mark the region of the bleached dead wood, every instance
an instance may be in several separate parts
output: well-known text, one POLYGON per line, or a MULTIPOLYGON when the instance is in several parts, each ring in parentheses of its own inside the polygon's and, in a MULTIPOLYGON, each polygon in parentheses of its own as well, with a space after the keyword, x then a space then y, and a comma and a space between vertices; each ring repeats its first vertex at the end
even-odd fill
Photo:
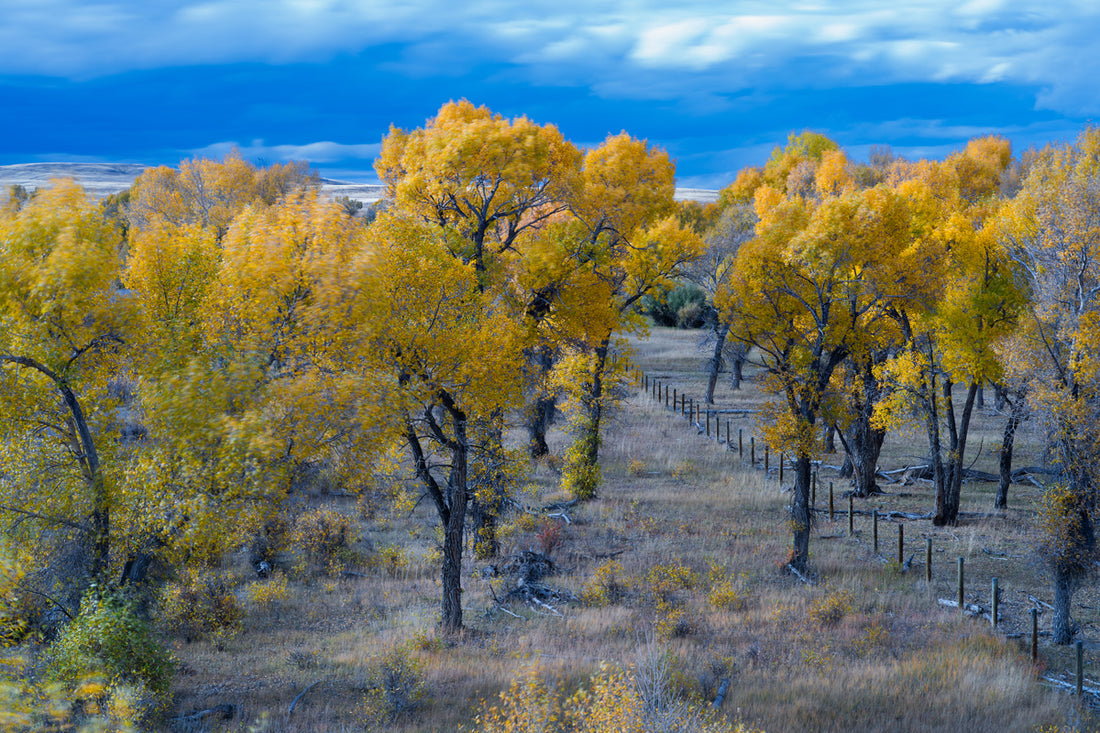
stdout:
MULTIPOLYGON (((980 604, 970 603, 966 603, 964 607, 964 612, 969 616, 975 618, 984 618, 992 622, 992 616, 990 611, 980 604)), ((958 601, 947 599, 941 599, 937 601, 939 605, 949 608, 958 608, 958 601)), ((998 621, 1003 620, 1003 614, 998 612, 998 621)))
POLYGON ((788 564, 787 567, 788 571, 795 576, 804 583, 810 586, 814 586, 815 584, 811 579, 807 578, 804 574, 799 571, 792 565, 788 564))
POLYGON ((289 707, 288 714, 292 714, 300 700, 304 697, 306 693, 322 682, 324 680, 317 680, 304 689, 294 698, 289 707))
POLYGON ((203 719, 213 716, 218 716, 219 719, 226 720, 232 719, 235 713, 235 708, 232 704, 226 703, 222 703, 213 707, 170 719, 170 722, 174 724, 185 724, 200 723, 203 719))
POLYGON ((712 707, 716 710, 721 708, 731 683, 731 678, 726 677, 722 680, 712 707))

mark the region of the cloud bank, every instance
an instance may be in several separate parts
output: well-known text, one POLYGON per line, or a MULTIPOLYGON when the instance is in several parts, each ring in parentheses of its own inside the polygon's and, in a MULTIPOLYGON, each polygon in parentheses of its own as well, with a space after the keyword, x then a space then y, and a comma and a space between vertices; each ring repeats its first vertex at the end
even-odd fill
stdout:
POLYGON ((737 12, 719 12, 711 2, 681 2, 674 10, 658 0, 627 2, 534 1, 521 5, 500 0, 381 2, 374 0, 175 0, 145 3, 68 0, 0 0, 0 73, 84 78, 148 68, 250 62, 272 64, 324 62, 340 54, 362 54, 384 44, 402 44, 409 69, 484 61, 504 65, 532 79, 566 85, 589 85, 606 95, 647 95, 671 98, 736 93, 793 67, 811 67, 815 73, 784 78, 789 86, 890 84, 922 81, 983 84, 1008 83, 1038 87, 1038 105, 1071 113, 1090 113, 1100 108, 1092 83, 1098 69, 1094 45, 1100 26, 1100 6, 1083 0, 1055 3, 972 0, 961 5, 953 0, 899 0, 886 7, 879 1, 741 2, 737 12), (650 82, 676 74, 678 84, 650 82))

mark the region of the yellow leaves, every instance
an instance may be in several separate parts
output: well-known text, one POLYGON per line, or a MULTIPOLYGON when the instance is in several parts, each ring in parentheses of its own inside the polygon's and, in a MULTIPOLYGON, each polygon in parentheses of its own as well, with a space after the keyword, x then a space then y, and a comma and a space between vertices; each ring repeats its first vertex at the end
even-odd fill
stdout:
POLYGON ((362 340, 356 359, 369 369, 391 373, 402 378, 399 391, 416 402, 431 402, 440 388, 452 394, 474 415, 489 416, 498 406, 511 404, 519 398, 524 330, 499 308, 490 294, 481 292, 474 266, 452 256, 440 231, 396 215, 383 215, 371 226, 361 259, 355 264, 356 316, 362 340))
POLYGON ((598 223, 613 230, 623 237, 630 238, 634 232, 671 213, 674 205, 674 167, 666 152, 649 146, 646 141, 633 138, 624 132, 609 137, 599 146, 585 153, 583 168, 583 195, 577 207, 578 215, 592 227, 598 223))
POLYGON ((0 341, 4 350, 31 354, 60 372, 75 348, 83 346, 98 335, 110 332, 126 323, 129 310, 126 299, 117 289, 121 242, 116 228, 104 219, 98 207, 86 197, 82 189, 71 181, 59 181, 53 187, 40 193, 9 218, 0 218, 0 314, 6 322, 0 341))
POLYGON ((510 222, 497 237, 506 238, 523 227, 523 219, 544 204, 560 209, 575 184, 579 153, 553 125, 539 126, 524 117, 508 120, 464 100, 447 103, 424 128, 408 132, 393 127, 385 140, 375 168, 388 187, 398 207, 426 220, 456 226, 480 238, 498 223, 510 222))

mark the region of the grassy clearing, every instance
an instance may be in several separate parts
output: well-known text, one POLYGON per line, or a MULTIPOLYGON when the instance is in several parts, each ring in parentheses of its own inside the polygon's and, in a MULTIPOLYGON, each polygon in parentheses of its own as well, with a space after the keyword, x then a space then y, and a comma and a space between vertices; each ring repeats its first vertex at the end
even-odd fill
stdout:
MULTIPOLYGON (((903 574, 896 562, 896 524, 880 524, 880 557, 871 553, 870 517, 858 514, 855 537, 846 537, 847 517, 820 521, 810 547, 819 583, 811 588, 778 571, 791 541, 783 511, 788 497, 776 474, 755 470, 637 390, 609 424, 604 445, 604 483, 598 499, 573 510, 571 525, 513 513, 502 529, 504 553, 545 548, 551 527, 558 574, 548 582, 587 599, 561 608, 561 617, 513 606, 513 616, 491 608, 505 581, 477 578, 473 572, 486 563, 469 562, 464 598, 469 633, 457 640, 436 634, 439 588, 431 507, 359 518, 358 561, 331 576, 318 572, 291 573, 283 593, 256 590, 274 581, 248 578, 243 557, 227 560, 248 613, 242 631, 228 639, 173 643, 182 668, 176 681, 177 715, 229 702, 239 710, 231 721, 207 723, 210 730, 240 730, 262 720, 270 731, 356 730, 447 731, 469 726, 477 709, 533 666, 568 690, 582 684, 605 660, 629 667, 657 647, 671 654, 673 686, 683 696, 709 702, 725 677, 733 680, 722 713, 766 731, 1036 730, 1042 725, 1088 728, 1096 724, 1070 697, 1042 688, 1020 642, 989 634, 987 626, 936 606, 935 598, 954 598, 956 557, 966 557, 969 595, 986 600, 992 575, 1001 579, 1005 630, 1017 632, 1029 624, 1027 593, 1050 600, 1039 566, 1031 559, 1030 521, 1038 490, 1014 485, 1005 517, 968 517, 958 528, 934 529, 929 520, 908 522, 905 530, 915 567, 903 574), (371 699, 381 658, 396 649, 405 657, 422 693, 389 725, 371 699), (931 586, 924 579, 924 537, 933 537, 935 553, 931 586), (316 682, 291 713, 294 697, 316 682)), ((696 397, 703 393, 702 352, 696 349, 697 333, 661 330, 637 345, 636 364, 696 397)), ((933 503, 929 484, 918 482, 857 503, 857 510, 929 511, 933 503)), ((532 506, 560 498, 553 461, 535 466, 521 499, 532 506)), ((975 466, 993 471, 1001 419, 982 413, 973 445, 985 442, 975 466)), ((925 450, 917 438, 892 435, 881 464, 891 467, 919 461, 925 450)), ((749 371, 743 391, 718 390, 718 408, 751 409, 760 402, 749 371)), ((1096 639, 1098 598, 1087 588, 1074 611, 1087 639, 1096 639)), ((969 483, 964 487, 963 512, 989 513, 993 488, 969 483)), ((826 506, 828 480, 835 483, 838 510, 847 509, 836 474, 823 466, 817 505, 826 506)), ((1043 647, 1041 668, 1070 669, 1070 651, 1043 647)), ((318 494, 312 501, 356 516, 354 500, 318 494)), ((752 417, 736 416, 730 427, 751 436, 752 417)), ((1031 443, 1018 449, 1019 464, 1032 463, 1037 447, 1031 443)), ((551 448, 560 454, 567 436, 554 434, 551 448)))

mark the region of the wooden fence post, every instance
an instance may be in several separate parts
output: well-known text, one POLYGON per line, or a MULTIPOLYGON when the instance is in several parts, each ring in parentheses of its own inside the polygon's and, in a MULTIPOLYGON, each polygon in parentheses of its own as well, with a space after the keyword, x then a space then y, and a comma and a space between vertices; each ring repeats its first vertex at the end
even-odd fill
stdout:
POLYGON ((784 454, 781 452, 779 456, 779 481, 782 486, 784 478, 784 454))
POLYGON ((764 451, 764 464, 765 480, 769 471, 769 446, 765 444, 764 451))
POLYGON ((998 578, 993 577, 991 581, 991 624, 993 629, 996 630, 998 623, 998 609, 999 603, 998 582, 998 578))
POLYGON ((815 470, 811 475, 811 509, 815 509, 816 505, 817 473, 815 470))
POLYGON ((1084 667, 1083 662, 1083 641, 1079 640, 1075 642, 1076 662, 1076 695, 1081 696, 1083 692, 1084 667))
POLYGON ((899 566, 904 566, 904 524, 900 522, 898 524, 898 562, 899 566))
POLYGON ((673 400, 672 407, 674 410, 677 409, 677 400, 678 396, 676 387, 673 390, 673 400))
POLYGON ((750 466, 755 468, 755 437, 750 435, 750 466))
POLYGON ((958 576, 957 581, 958 585, 957 590, 958 605, 961 612, 965 612, 964 597, 964 557, 960 556, 958 559, 958 576))
POLYGON ((853 498, 852 494, 849 494, 848 499, 848 533, 849 537, 854 536, 854 517, 853 498))
POLYGON ((872 511, 872 526, 873 548, 873 553, 877 555, 879 553, 878 530, 878 512, 876 507, 872 511))
POLYGON ((1033 607, 1030 612, 1031 618, 1031 660, 1033 664, 1037 662, 1038 652, 1038 609, 1033 607))
POLYGON ((932 576, 932 537, 926 537, 926 581, 931 584, 932 576))
POLYGON ((829 483, 829 519, 830 523, 834 523, 834 490, 833 483, 831 480, 829 483))
POLYGON ((739 458, 743 460, 743 429, 739 427, 738 434, 738 450, 739 458))

